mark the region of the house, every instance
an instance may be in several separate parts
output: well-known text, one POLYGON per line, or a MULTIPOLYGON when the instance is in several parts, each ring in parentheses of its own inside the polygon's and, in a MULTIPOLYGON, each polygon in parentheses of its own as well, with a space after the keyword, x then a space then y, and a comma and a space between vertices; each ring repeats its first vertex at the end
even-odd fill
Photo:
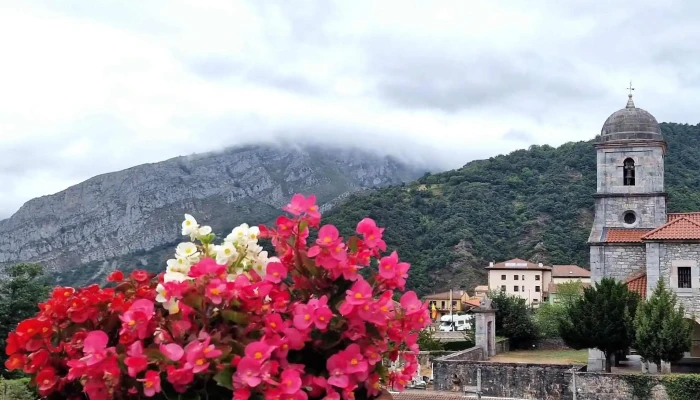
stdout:
POLYGON ((488 285, 480 285, 475 287, 475 293, 474 298, 481 299, 487 296, 489 291, 489 289, 488 285))
POLYGON ((580 267, 576 265, 552 265, 552 283, 556 283, 555 284, 578 280, 584 283, 591 283, 591 275, 590 271, 580 267))
MULTIPOLYGON (((593 226, 588 241, 590 250, 591 282, 597 282, 606 276, 626 283, 629 289, 638 292, 644 299, 649 297, 661 280, 674 291, 692 323, 694 329, 692 347, 681 362, 700 362, 700 252, 700 212, 667 214, 667 195, 664 184, 666 144, 657 120, 649 112, 636 107, 630 93, 626 107, 615 112, 606 120, 594 145, 597 159, 597 190, 594 196, 595 210, 593 226)), ((590 349, 587 371, 601 371, 605 362, 601 351, 590 349)))
POLYGON ((488 288, 491 290, 499 290, 504 292, 509 295, 520 297, 525 299, 528 305, 538 307, 547 297, 545 292, 552 280, 552 268, 541 263, 536 264, 520 259, 513 259, 507 261, 496 263, 491 262, 487 268, 488 274, 488 288))
MULTIPOLYGON (((560 302, 558 294, 559 290, 559 285, 567 282, 555 283, 553 282, 549 284, 547 292, 547 301, 551 304, 555 304, 560 302)), ((582 289, 590 287, 592 285, 589 283, 582 283, 582 289)))
POLYGON ((443 315, 447 315, 451 312, 454 313, 467 311, 473 307, 467 303, 470 298, 466 290, 453 290, 452 292, 448 291, 428 295, 423 297, 424 301, 429 301, 429 310, 431 310, 431 318, 434 320, 438 320, 443 315))

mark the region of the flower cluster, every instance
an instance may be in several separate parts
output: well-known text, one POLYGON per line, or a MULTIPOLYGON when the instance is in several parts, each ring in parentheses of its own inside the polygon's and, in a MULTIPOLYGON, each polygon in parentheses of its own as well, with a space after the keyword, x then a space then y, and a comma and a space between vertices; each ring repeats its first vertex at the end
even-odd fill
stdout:
POLYGON ((8 338, 6 368, 29 373, 42 396, 72 399, 119 399, 196 397, 245 399, 263 396, 266 400, 347 399, 377 396, 382 385, 389 383, 400 390, 417 372, 417 332, 429 323, 427 305, 420 302, 414 292, 404 292, 409 264, 400 261, 396 252, 386 254, 383 230, 370 219, 363 219, 356 227, 357 236, 344 240, 334 226, 320 224, 321 216, 314 197, 295 195, 273 227, 240 225, 216 245, 211 227, 199 225, 193 217, 186 214, 181 233, 191 239, 177 246, 175 258, 168 260, 166 271, 155 276, 138 270, 126 277, 117 270, 108 277, 112 287, 56 288, 35 318, 24 320, 8 338), (258 241, 268 239, 278 255, 271 258, 258 241), (396 361, 401 354, 401 369, 389 370, 382 365, 384 360, 396 361))

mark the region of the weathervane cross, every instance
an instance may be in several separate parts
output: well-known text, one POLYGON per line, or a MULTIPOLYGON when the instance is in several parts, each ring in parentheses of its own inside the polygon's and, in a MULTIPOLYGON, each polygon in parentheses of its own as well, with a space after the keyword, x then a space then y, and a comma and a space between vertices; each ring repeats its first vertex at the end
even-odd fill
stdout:
POLYGON ((632 87, 632 82, 630 79, 630 83, 628 88, 627 88, 630 92, 629 94, 631 95, 633 90, 636 89, 632 87))

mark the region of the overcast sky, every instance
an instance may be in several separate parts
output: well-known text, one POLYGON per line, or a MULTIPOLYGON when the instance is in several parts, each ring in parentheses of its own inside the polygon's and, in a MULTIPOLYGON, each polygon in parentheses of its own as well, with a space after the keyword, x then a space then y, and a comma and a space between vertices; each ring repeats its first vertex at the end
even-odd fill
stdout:
POLYGON ((649 110, 661 121, 699 123, 700 1, 679 1, 588 1, 409 1, 297 1, 135 0, 15 1, 0 2, 0 177, 4 184, 0 196, 0 216, 8 216, 30 198, 56 192, 95 175, 176 156, 283 136, 379 148, 388 153, 418 159, 428 158, 445 169, 458 167, 473 159, 487 157, 538 144, 555 145, 594 137, 609 114, 625 105, 628 81, 633 79, 636 106, 649 110))

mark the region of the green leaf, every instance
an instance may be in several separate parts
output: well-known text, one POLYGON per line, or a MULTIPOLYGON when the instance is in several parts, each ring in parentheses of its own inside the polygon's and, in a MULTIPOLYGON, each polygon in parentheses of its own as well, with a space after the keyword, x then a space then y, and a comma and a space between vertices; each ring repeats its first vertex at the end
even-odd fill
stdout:
POLYGON ((227 366, 216 374, 213 379, 220 386, 233 390, 232 382, 233 376, 233 367, 227 366))
POLYGON ((233 322, 239 325, 244 325, 244 326, 248 324, 248 315, 244 313, 231 310, 224 310, 220 313, 225 320, 233 322))
POLYGON ((347 243, 348 249, 353 253, 357 252, 358 248, 358 243, 359 239, 357 236, 354 236, 350 237, 347 243))
POLYGON ((211 233, 199 239, 204 244, 209 244, 213 242, 215 240, 216 236, 214 233, 211 233))
POLYGON ((168 361, 167 357, 159 350, 154 348, 148 348, 144 350, 144 354, 146 355, 149 360, 156 359, 154 360, 164 361, 168 361))

